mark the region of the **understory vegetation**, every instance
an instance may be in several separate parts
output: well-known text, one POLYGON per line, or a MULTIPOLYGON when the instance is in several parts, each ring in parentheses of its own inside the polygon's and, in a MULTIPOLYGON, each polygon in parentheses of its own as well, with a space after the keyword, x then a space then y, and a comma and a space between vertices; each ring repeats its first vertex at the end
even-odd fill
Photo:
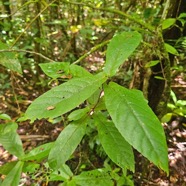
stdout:
POLYGON ((0 186, 35 185, 87 186, 162 185, 184 185, 186 178, 185 171, 186 151, 186 98, 185 94, 186 80, 185 71, 186 65, 186 13, 185 0, 164 1, 160 0, 150 1, 123 0, 108 1, 100 0, 92 1, 80 0, 76 1, 60 0, 25 1, 3 0, 0 4, 0 67, 0 178, 0 186))

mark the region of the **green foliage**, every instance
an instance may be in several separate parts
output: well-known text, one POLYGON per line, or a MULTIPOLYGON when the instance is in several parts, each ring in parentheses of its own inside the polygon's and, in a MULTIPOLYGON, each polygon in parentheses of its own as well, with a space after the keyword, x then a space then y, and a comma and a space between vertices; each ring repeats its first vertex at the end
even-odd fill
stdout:
POLYGON ((164 132, 160 122, 149 107, 146 100, 145 100, 141 91, 135 90, 129 90, 115 83, 111 82, 108 86, 105 87, 105 101, 108 111, 111 116, 114 123, 116 127, 121 134, 126 140, 131 145, 156 165, 167 172, 168 172, 168 164, 167 147, 164 132))
POLYGON ((23 156, 21 159, 23 161, 35 160, 40 161, 46 158, 48 155, 54 143, 52 141, 51 143, 43 144, 45 145, 40 145, 40 146, 35 148, 23 156))
MULTIPOLYGON (((20 64, 16 56, 16 53, 10 52, 3 52, 1 53, 0 51, 0 64, 7 68, 11 70, 19 73, 22 74, 22 69, 20 64)), ((7 49, 9 48, 8 45, 0 41, 0 50, 7 49)))
POLYGON ((106 54, 106 61, 104 70, 108 75, 109 76, 114 76, 116 73, 120 65, 123 64, 126 59, 132 54, 139 44, 142 38, 140 34, 137 32, 124 32, 122 33, 117 35, 113 38, 111 43, 108 46, 108 48, 106 54), (114 49, 116 50, 113 50, 114 49))
POLYGON ((11 122, 6 124, 1 124, 0 127, 0 142, 4 147, 7 150, 12 154, 20 158, 24 155, 22 144, 21 140, 20 140, 19 136, 16 131, 17 127, 18 127, 16 123, 11 122))
POLYGON ((178 51, 176 50, 177 49, 167 43, 164 43, 165 47, 165 48, 167 51, 168 52, 174 55, 178 55, 178 51))
POLYGON ((161 121, 164 122, 169 122, 172 118, 174 116, 181 116, 186 117, 186 100, 178 100, 174 92, 172 90, 171 92, 171 97, 172 101, 168 103, 168 113, 167 113, 162 117, 161 121))
POLYGON ((55 62, 53 63, 47 63, 39 64, 39 65, 45 74, 50 77, 54 79, 61 77, 63 75, 65 75, 65 71, 66 73, 69 68, 70 63, 69 65, 69 63, 55 62))
POLYGON ((103 115, 99 114, 95 115, 95 117, 97 124, 98 132, 100 141, 106 153, 112 161, 116 163, 119 166, 125 169, 127 168, 128 169, 132 171, 134 171, 134 157, 132 149, 128 142, 125 139, 114 125, 114 123, 106 119, 103 115))
MULTIPOLYGON (((58 73, 64 68, 65 75, 71 74, 73 76, 68 81, 57 86, 46 92, 33 101, 25 113, 25 118, 30 119, 32 122, 37 119, 48 118, 53 119, 64 114, 69 114, 70 123, 62 131, 55 142, 44 145, 36 148, 24 155, 16 135, 15 136, 17 142, 14 145, 15 151, 8 147, 10 146, 5 135, 1 137, 6 140, 2 141, 5 148, 17 156, 20 160, 12 170, 11 177, 9 172, 4 182, 9 178, 13 184, 13 178, 17 184, 24 162, 25 164, 24 169, 28 169, 29 164, 26 165, 27 161, 41 161, 46 157, 47 161, 45 165, 52 176, 51 180, 60 180, 64 182, 62 185, 114 185, 114 179, 120 185, 126 184, 133 185, 130 179, 122 172, 121 177, 119 172, 114 174, 111 170, 103 169, 99 169, 88 171, 84 171, 78 175, 73 175, 69 167, 65 164, 69 159, 87 132, 87 126, 92 122, 98 134, 101 145, 111 161, 115 163, 123 171, 127 169, 134 171, 134 156, 132 146, 136 149, 143 155, 168 174, 168 155, 165 137, 161 124, 148 105, 141 92, 136 90, 129 90, 113 82, 109 82, 109 77, 114 76, 119 69, 120 65, 132 54, 139 45, 142 38, 141 34, 137 32, 122 32, 114 37, 110 42, 106 55, 106 61, 104 70, 96 75, 92 75, 81 67, 76 65, 62 64, 56 63, 40 65, 46 74, 53 78, 59 78, 58 73), (55 173, 59 171, 59 176, 55 173), (17 170, 18 174, 14 174, 17 170)), ((1 128, 3 134, 15 131, 15 124, 12 124, 6 131, 5 128, 1 128)))
POLYGON ((5 179, 1 184, 1 186, 17 186, 19 183, 20 177, 24 163, 25 162, 20 161, 19 160, 13 169, 8 173, 8 174, 5 179))
POLYGON ((38 98, 30 105, 25 114, 27 118, 32 120, 33 122, 35 119, 50 118, 54 118, 63 114, 71 110, 79 105, 88 98, 105 82, 106 78, 103 72, 94 76, 87 76, 79 78, 75 78, 70 80, 69 81, 58 86, 53 88, 38 98))
POLYGON ((74 177, 71 182, 73 183, 74 181, 75 185, 76 185, 87 186, 85 185, 94 186, 96 185, 101 186, 105 185, 112 186, 113 186, 113 182, 111 177, 108 172, 103 169, 96 169, 98 170, 86 171, 88 172, 83 172, 79 175, 74 177))
POLYGON ((175 24, 176 20, 175 18, 167 18, 169 19, 165 19, 162 23, 162 28, 163 30, 168 28, 175 24))
POLYGON ((70 157, 78 145, 85 134, 86 128, 86 121, 81 121, 81 120, 78 122, 69 124, 61 133, 58 137, 54 144, 54 146, 51 150, 49 154, 49 161, 50 167, 54 168, 52 169, 57 169, 61 167, 70 157), (59 156, 58 156, 55 155, 59 153, 59 156), (62 156, 60 156, 61 155, 62 153, 62 156))

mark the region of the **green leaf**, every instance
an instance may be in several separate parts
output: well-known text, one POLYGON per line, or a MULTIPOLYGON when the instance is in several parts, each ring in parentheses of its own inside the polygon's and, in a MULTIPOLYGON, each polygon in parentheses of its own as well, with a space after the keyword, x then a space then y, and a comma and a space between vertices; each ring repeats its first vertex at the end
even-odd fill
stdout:
POLYGON ((186 100, 179 100, 176 102, 176 106, 181 107, 186 106, 186 100))
POLYGON ((78 79, 78 77, 93 76, 93 75, 84 68, 80 66, 73 64, 71 66, 70 64, 69 73, 69 74, 73 76, 73 77, 77 77, 78 79))
POLYGON ((69 69, 70 63, 66 62, 54 62, 52 63, 43 63, 39 64, 39 65, 45 74, 50 77, 54 79, 61 77, 62 75, 67 73, 69 69))
POLYGON ((167 18, 169 19, 165 19, 162 23, 162 28, 163 30, 168 28, 175 24, 176 20, 175 18, 167 18))
POLYGON ((22 157, 21 159, 22 161, 35 160, 41 160, 47 157, 51 149, 54 144, 54 142, 49 142, 51 143, 44 144, 37 147, 32 150, 27 154, 22 157))
POLYGON ((112 161, 122 168, 127 169, 125 168, 129 169, 134 172, 134 157, 132 148, 129 144, 123 137, 119 132, 112 122, 108 121, 102 114, 99 114, 95 115, 95 120, 97 121, 97 125, 99 137, 101 143, 106 153, 112 161))
POLYGON ((60 134, 54 144, 54 145, 49 154, 49 164, 52 168, 57 169, 63 166, 68 159, 69 159, 71 155, 74 151, 80 142, 84 135, 86 130, 86 121, 77 121, 79 122, 69 124, 60 134))
POLYGON ((37 163, 33 161, 34 162, 28 162, 30 161, 26 162, 25 162, 23 167, 22 172, 27 173, 28 175, 28 173, 33 175, 34 173, 38 173, 39 168, 40 170, 40 165, 42 164, 37 163))
POLYGON ((7 120, 11 120, 11 117, 9 115, 5 114, 0 114, 0 119, 7 120))
POLYGON ((173 54, 174 55, 178 55, 178 51, 172 46, 167 43, 164 43, 165 48, 167 52, 173 54))
POLYGON ((19 185, 19 182, 21 174, 22 168, 24 164, 25 163, 20 161, 18 162, 17 162, 16 166, 10 171, 3 182, 2 184, 1 182, 1 186, 15 186, 19 185))
POLYGON ((173 115, 173 113, 169 113, 165 114, 161 119, 162 124, 163 123, 168 122, 170 121, 173 115))
POLYGON ((113 186, 114 184, 111 177, 108 172, 103 169, 98 169, 96 170, 95 170, 83 172, 79 175, 72 178, 72 180, 74 180, 76 184, 76 185, 87 186, 113 186))
POLYGON ((186 13, 181 13, 178 18, 186 18, 186 13))
MULTIPOLYGON (((0 64, 7 68, 11 70, 19 73, 22 74, 22 69, 20 64, 16 56, 16 53, 14 52, 0 52, 0 64)), ((9 48, 8 45, 0 41, 0 50, 7 49, 9 48)))
POLYGON ((96 89, 98 90, 93 94, 92 93, 91 98, 90 96, 87 100, 89 104, 93 105, 97 104, 99 99, 100 99, 102 89, 101 91, 101 87, 100 89, 96 89))
POLYGON ((0 174, 5 175, 6 175, 14 168, 17 163, 17 161, 11 161, 13 162, 9 162, 0 166, 0 174))
POLYGON ((178 100, 177 99, 176 94, 171 90, 170 94, 172 99, 174 103, 175 104, 176 104, 178 100))
POLYGON ((74 120, 78 120, 82 118, 82 117, 87 115, 90 109, 88 107, 84 107, 86 108, 76 110, 71 113, 70 114, 68 117, 68 118, 70 121, 74 120))
POLYGON ((165 78, 160 76, 154 76, 155 79, 164 80, 165 80, 165 78))
POLYGON ((141 34, 135 31, 136 32, 122 32, 122 33, 117 35, 111 40, 106 53, 106 61, 104 70, 108 76, 112 76, 115 75, 120 65, 124 63, 124 62, 135 50, 140 43, 140 42, 142 39, 142 38, 141 34))
POLYGON ((61 168, 51 173, 50 176, 49 181, 59 181, 57 180, 65 181, 70 180, 73 175, 73 174, 69 167, 65 164, 61 167, 61 168))
POLYGON ((146 157, 156 165, 168 173, 168 155, 166 141, 164 132, 160 122, 148 105, 146 100, 145 100, 141 91, 135 90, 129 90, 115 83, 111 83, 107 86, 105 86, 105 98, 106 106, 111 117, 116 127, 129 144, 130 144, 142 154, 146 157))
POLYGON ((0 142, 7 151, 12 154, 20 158, 24 155, 23 146, 22 148, 22 143, 19 136, 16 131, 18 126, 17 125, 16 123, 6 123, 8 124, 4 124, 0 125, 0 142))
POLYGON ((85 77, 73 79, 63 84, 53 88, 35 100, 33 102, 28 108, 25 114, 26 118, 31 119, 33 122, 35 119, 48 118, 54 118, 63 114, 71 110, 80 104, 92 95, 106 80, 107 79, 103 73, 98 74, 98 75, 90 77, 90 76, 85 78, 85 77))
POLYGON ((152 60, 154 61, 151 61, 145 64, 145 67, 148 68, 156 65, 161 61, 157 60, 152 60))
POLYGON ((39 64, 39 65, 45 74, 50 77, 54 79, 59 78, 64 78, 69 76, 70 78, 75 77, 94 76, 90 73, 84 68, 80 66, 74 64, 70 65, 70 63, 66 62, 51 62, 49 63, 43 63, 39 64))

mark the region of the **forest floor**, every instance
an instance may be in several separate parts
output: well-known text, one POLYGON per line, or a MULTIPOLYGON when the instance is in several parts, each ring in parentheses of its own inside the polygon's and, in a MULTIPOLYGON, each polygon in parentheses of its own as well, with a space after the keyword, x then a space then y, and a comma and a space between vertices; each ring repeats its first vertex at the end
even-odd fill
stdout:
MULTIPOLYGON (((136 171, 133 177, 136 186, 148 185, 153 186, 186 186, 186 118, 176 116, 168 123, 163 124, 167 139, 169 156, 169 161, 170 175, 168 176, 144 158, 139 153, 135 152, 136 157, 136 171)), ((30 150, 39 145, 49 142, 54 141, 57 137, 63 128, 63 124, 59 123, 54 125, 45 120, 35 121, 32 125, 28 122, 20 122, 19 124, 18 133, 22 139, 24 150, 30 150)), ((16 115, 18 111, 16 108, 16 104, 12 104, 12 99, 13 95, 10 91, 6 91, 6 95, 0 97, 0 110, 5 110, 7 114, 16 119, 16 115)), ((175 79, 172 85, 172 88, 176 94, 178 99, 186 100, 186 83, 185 78, 183 74, 179 74, 175 79)), ((21 104, 20 102, 20 107, 26 108, 29 103, 27 100, 32 100, 40 94, 41 94, 41 90, 33 94, 33 89, 31 84, 29 88, 28 86, 26 91, 21 88, 21 85, 24 84, 24 80, 20 80, 19 84, 19 88, 14 91, 19 92, 19 95, 24 95, 25 99, 21 104), (23 83, 20 82, 23 81, 23 83)), ((17 158, 11 155, 0 145, 0 166, 7 162, 13 161, 17 158)), ((32 181, 31 181, 29 177, 26 185, 30 185, 32 181)))

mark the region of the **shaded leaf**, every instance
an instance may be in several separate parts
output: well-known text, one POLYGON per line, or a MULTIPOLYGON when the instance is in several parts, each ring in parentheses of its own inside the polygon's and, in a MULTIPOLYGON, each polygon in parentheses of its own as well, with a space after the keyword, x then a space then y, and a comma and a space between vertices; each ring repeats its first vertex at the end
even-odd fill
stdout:
POLYGON ((93 118, 97 121, 97 125, 99 137, 101 143, 106 153, 112 161, 122 168, 127 169, 125 168, 129 169, 134 172, 134 156, 133 151, 131 146, 123 137, 119 132, 115 126, 113 122, 108 121, 102 114, 98 114, 93 118))
POLYGON ((88 103, 93 105, 98 103, 99 98, 100 99, 102 89, 101 91, 101 89, 97 89, 97 90, 94 94, 90 95, 92 96, 87 99, 88 103))
POLYGON ((49 180, 52 181, 56 181, 60 180, 63 181, 70 180, 73 175, 73 174, 69 167, 65 164, 61 167, 61 168, 51 173, 50 176, 49 180))
POLYGON ((23 167, 22 172, 24 172, 28 174, 28 173, 31 174, 38 172, 39 168, 40 168, 40 164, 33 161, 34 162, 31 162, 27 161, 29 162, 24 162, 24 166, 23 167))
MULTIPOLYGON (((22 74, 22 69, 20 64, 18 60, 15 52, 0 52, 0 64, 7 68, 11 70, 19 73, 22 74)), ((8 45, 0 41, 0 50, 7 49, 9 48, 8 45)))
POLYGON ((99 169, 95 170, 83 172, 79 175, 72 178, 73 181, 75 181, 76 185, 87 186, 113 186, 114 184, 111 177, 108 172, 103 169, 99 169))
POLYGON ((51 167, 52 168, 57 169, 63 166, 65 163, 70 157, 72 153, 73 153, 83 137, 85 133, 86 129, 86 122, 84 121, 80 121, 78 122, 69 124, 60 134, 54 144, 54 145, 49 154, 49 163, 51 167))
POLYGON ((0 174, 5 175, 6 175, 14 168, 17 163, 17 161, 11 161, 13 162, 9 162, 0 166, 0 174))
POLYGON ((44 144, 37 147, 32 150, 26 154, 21 158, 22 161, 35 160, 40 160, 47 157, 54 143, 55 142, 49 142, 51 143, 44 144))
POLYGON ((89 110, 91 110, 87 107, 84 107, 86 108, 76 110, 71 113, 70 114, 68 117, 68 118, 70 121, 74 120, 78 120, 82 118, 83 116, 87 115, 89 110))
POLYGON ((23 146, 22 148, 22 143, 19 136, 16 131, 18 126, 16 123, 9 123, 1 125, 0 126, 0 142, 7 151, 12 154, 20 158, 24 155, 23 146))
POLYGON ((168 173, 168 155, 166 141, 164 132, 160 122, 148 105, 141 92, 136 90, 129 90, 115 83, 111 83, 107 86, 105 86, 105 98, 106 106, 111 117, 116 127, 129 144, 130 144, 141 153, 156 165, 168 173))
POLYGON ((19 185, 19 181, 20 179, 22 168, 24 164, 24 162, 19 161, 15 166, 8 174, 3 182, 2 184, 1 182, 1 186, 15 186, 19 185))

